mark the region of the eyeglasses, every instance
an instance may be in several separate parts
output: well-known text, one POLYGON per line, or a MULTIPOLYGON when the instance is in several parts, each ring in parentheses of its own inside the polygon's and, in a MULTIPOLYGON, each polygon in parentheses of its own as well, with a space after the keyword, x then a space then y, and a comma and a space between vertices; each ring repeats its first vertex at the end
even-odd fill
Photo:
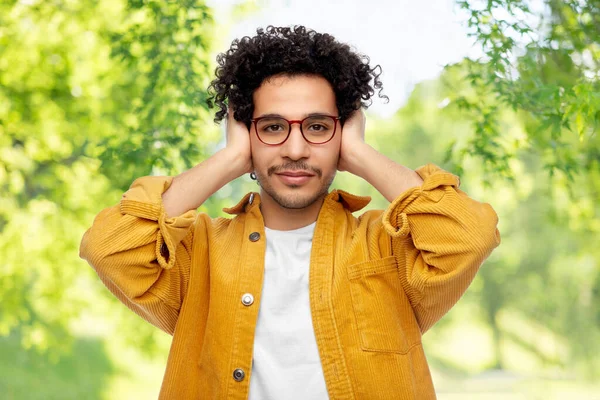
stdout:
POLYGON ((340 117, 325 115, 314 115, 301 120, 288 120, 284 118, 267 116, 250 120, 254 123, 257 136, 262 143, 273 146, 282 144, 289 138, 291 131, 291 126, 296 123, 300 124, 300 130, 304 139, 309 143, 314 144, 323 144, 329 142, 334 136, 336 131, 337 123, 340 117))

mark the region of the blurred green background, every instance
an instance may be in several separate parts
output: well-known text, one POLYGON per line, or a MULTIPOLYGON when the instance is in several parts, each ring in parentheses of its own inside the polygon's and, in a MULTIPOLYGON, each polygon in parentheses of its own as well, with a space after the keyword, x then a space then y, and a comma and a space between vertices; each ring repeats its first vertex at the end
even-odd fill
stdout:
MULTIPOLYGON (((99 210, 114 204, 138 175, 175 174, 201 161, 223 145, 223 135, 205 104, 206 88, 215 70, 215 55, 229 47, 224 34, 246 17, 264 11, 269 2, 237 2, 219 14, 201 1, 104 0, 0 1, 0 343, 0 398, 5 399, 157 399, 171 338, 147 324, 115 300, 86 263, 78 258, 79 241, 99 210)), ((447 65, 436 78, 418 83, 400 108, 386 118, 368 113, 367 141, 393 159, 413 169, 430 161, 461 175, 461 188, 478 200, 492 203, 499 215, 502 244, 488 259, 462 301, 423 338, 439 399, 600 399, 600 120, 600 1, 547 1, 534 3, 523 1, 454 1, 455 9, 478 53, 447 65)), ((224 187, 199 209, 216 216, 256 185, 245 176, 224 187)), ((333 186, 373 197, 371 208, 386 208, 386 201, 362 180, 340 172, 333 186)))

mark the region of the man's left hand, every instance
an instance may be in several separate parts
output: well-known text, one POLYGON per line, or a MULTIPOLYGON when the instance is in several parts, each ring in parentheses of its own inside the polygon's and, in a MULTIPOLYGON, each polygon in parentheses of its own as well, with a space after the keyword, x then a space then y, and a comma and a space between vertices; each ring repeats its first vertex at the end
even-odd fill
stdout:
POLYGON ((360 160, 361 149, 368 145, 365 142, 365 135, 366 119, 364 111, 360 108, 352 113, 348 119, 346 120, 342 129, 342 137, 340 149, 340 156, 337 169, 340 171, 347 171, 356 175, 358 164, 360 160))

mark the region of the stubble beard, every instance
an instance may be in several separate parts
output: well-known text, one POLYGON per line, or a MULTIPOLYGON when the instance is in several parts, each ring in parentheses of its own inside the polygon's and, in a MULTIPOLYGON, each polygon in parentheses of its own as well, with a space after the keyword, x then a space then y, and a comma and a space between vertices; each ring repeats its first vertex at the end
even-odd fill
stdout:
MULTIPOLYGON (((315 193, 304 195, 297 193, 287 195, 283 195, 277 192, 270 183, 270 178, 255 170, 257 176, 257 180, 262 189, 280 206, 287 209, 301 209, 309 207, 317 201, 323 198, 327 194, 332 183, 335 177, 335 170, 331 175, 323 177, 320 181, 320 188, 315 193)), ((292 189, 301 188, 297 185, 287 186, 292 189)), ((316 179, 320 179, 317 175, 316 179)))

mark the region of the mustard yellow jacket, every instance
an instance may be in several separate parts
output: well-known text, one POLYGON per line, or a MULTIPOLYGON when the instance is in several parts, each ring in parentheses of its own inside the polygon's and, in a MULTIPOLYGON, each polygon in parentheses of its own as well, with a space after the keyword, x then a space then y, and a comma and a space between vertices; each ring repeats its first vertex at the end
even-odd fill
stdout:
MULTIPOLYGON (((496 214, 489 204, 475 201, 459 189, 459 178, 431 163, 416 170, 425 183, 403 193, 384 210, 365 212, 357 218, 351 214, 367 205, 370 199, 335 190, 328 194, 320 211, 314 234, 309 276, 310 304, 314 328, 328 393, 331 399, 435 399, 435 394, 420 337, 454 305, 467 288, 482 263, 500 242, 496 214)), ((171 185, 172 177, 143 177, 135 181, 116 206, 103 210, 83 237, 80 254, 91 264, 110 291, 141 317, 174 336, 159 399, 247 399, 252 370, 254 334, 261 298, 265 249, 264 224, 260 209, 261 200, 258 193, 249 193, 235 206, 225 210, 232 218, 210 218, 207 214, 190 211, 178 217, 166 218, 160 195, 171 185), (250 293, 255 301, 247 301, 250 293)))

